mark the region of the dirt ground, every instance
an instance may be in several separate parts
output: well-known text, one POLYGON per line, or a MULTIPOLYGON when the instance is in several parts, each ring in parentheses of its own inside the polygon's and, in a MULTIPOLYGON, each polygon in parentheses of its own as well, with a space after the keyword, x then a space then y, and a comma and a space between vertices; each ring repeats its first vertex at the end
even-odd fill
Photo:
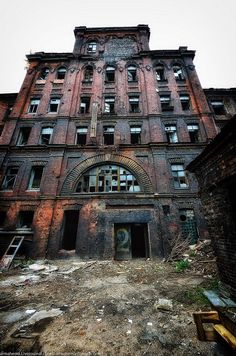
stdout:
POLYGON ((169 263, 158 260, 149 260, 139 259, 121 262, 115 261, 90 261, 84 262, 74 257, 69 258, 50 261, 33 261, 33 266, 23 268, 19 267, 0 274, 0 321, 1 325, 0 338, 1 342, 0 355, 16 353, 26 354, 61 355, 82 355, 98 356, 129 355, 163 356, 172 355, 177 356, 212 355, 213 343, 199 342, 196 337, 196 329, 191 312, 211 309, 202 295, 202 287, 211 288, 216 282, 215 261, 190 261, 189 268, 184 268, 177 272, 174 263, 169 263))

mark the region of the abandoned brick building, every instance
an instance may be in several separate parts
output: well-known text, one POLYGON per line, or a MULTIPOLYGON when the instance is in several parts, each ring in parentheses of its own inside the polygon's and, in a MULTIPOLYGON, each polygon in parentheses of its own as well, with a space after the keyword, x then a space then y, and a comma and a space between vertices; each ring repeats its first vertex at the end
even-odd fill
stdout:
POLYGON ((207 145, 236 111, 236 89, 202 89, 193 62, 195 52, 184 47, 174 50, 149 50, 150 31, 146 24, 135 27, 88 28, 84 27, 75 27, 75 45, 72 53, 49 53, 39 52, 28 55, 28 69, 19 93, 5 94, 0 95, 0 137, 1 171, 0 210, 0 252, 3 254, 12 237, 18 235, 25 236, 22 248, 25 254, 32 257, 47 256, 56 257, 60 250, 75 250, 80 258, 107 258, 126 259, 134 257, 156 257, 165 255, 171 241, 181 234, 192 242, 208 236, 205 220, 198 194, 198 186, 194 174, 186 173, 185 168, 207 145))

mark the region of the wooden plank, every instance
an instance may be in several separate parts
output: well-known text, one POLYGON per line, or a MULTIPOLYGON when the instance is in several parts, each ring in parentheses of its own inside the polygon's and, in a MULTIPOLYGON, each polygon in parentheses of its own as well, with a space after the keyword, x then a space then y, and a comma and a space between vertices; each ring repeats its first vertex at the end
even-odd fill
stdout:
POLYGON ((198 338, 201 341, 215 341, 216 337, 215 332, 213 328, 211 329, 205 330, 203 324, 206 323, 211 323, 215 324, 220 322, 219 317, 217 311, 212 311, 208 312, 197 312, 193 313, 194 322, 195 322, 197 328, 197 332, 198 338))
POLYGON ((205 290, 203 293, 208 299, 213 306, 216 307, 226 307, 226 305, 223 301, 218 295, 217 293, 211 290, 205 290))
POLYGON ((215 331, 235 350, 236 350, 236 337, 232 334, 221 324, 215 324, 214 327, 215 331))

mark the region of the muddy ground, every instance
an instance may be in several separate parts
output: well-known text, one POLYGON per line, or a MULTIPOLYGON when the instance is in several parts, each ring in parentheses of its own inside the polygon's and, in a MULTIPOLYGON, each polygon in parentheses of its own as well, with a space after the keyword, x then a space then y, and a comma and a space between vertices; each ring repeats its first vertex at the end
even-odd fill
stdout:
POLYGON ((172 355, 177 356, 212 355, 213 344, 197 341, 195 324, 193 323, 192 312, 202 310, 210 310, 210 307, 202 295, 202 287, 211 288, 216 284, 215 261, 191 261, 189 267, 181 267, 178 273, 174 263, 168 263, 158 260, 148 260, 140 259, 122 262, 112 261, 94 261, 82 262, 76 257, 50 261, 34 261, 33 267, 16 268, 0 274, 0 285, 1 291, 0 304, 1 344, 0 348, 1 354, 22 353, 42 353, 46 355, 86 355, 95 356, 131 355, 162 356, 172 355))

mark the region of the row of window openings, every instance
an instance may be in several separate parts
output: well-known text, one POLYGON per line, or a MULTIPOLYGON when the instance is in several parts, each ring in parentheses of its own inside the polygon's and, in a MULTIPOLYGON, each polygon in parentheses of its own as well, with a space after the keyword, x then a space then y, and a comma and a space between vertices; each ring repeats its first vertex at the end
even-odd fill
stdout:
MULTIPOLYGON (((165 125, 165 130, 168 143, 178 143, 177 129, 176 125, 165 125)), ((188 124, 187 127, 189 134, 190 142, 194 143, 200 141, 199 128, 198 124, 188 124)), ((141 144, 141 126, 130 126, 130 134, 131 144, 141 144)), ((52 136, 53 132, 53 127, 43 127, 41 133, 40 140, 40 144, 44 144, 47 145, 51 143, 52 136)), ((21 145, 22 146, 27 144, 31 130, 31 127, 21 127, 19 137, 17 141, 17 145, 21 145)), ((81 145, 85 145, 87 140, 87 136, 88 128, 86 127, 78 127, 77 130, 76 140, 76 144, 81 145)), ((114 127, 110 127, 104 126, 104 145, 114 145, 114 127)))
MULTIPOLYGON (((115 96, 111 96, 104 99, 104 113, 108 113, 111 114, 115 113, 115 96)), ((160 95, 161 107, 162 111, 173 111, 175 106, 171 106, 171 95, 160 95)), ((140 109, 139 96, 129 96, 129 111, 132 113, 139 113, 140 109)), ((90 97, 82 97, 80 107, 80 113, 84 114, 89 113, 90 109, 90 97)), ((60 98, 52 98, 50 101, 48 111, 51 113, 57 113, 60 103, 60 98)), ((190 99, 188 95, 180 95, 180 99, 182 110, 190 110, 190 99)), ((28 113, 36 113, 41 99, 32 99, 29 106, 28 113)))
MULTIPOLYGON (((103 169, 103 165, 102 167, 93 168, 92 170, 82 176, 80 180, 76 189, 77 192, 92 192, 92 190, 88 190, 89 182, 96 180, 96 185, 103 187, 103 192, 106 183, 111 181, 110 176, 112 175, 114 181, 117 181, 116 186, 120 181, 124 183, 125 188, 121 188, 118 190, 135 191, 140 191, 136 178, 129 172, 124 170, 120 171, 123 168, 115 166, 110 169, 103 169), (100 173, 99 179, 96 178, 97 174, 94 170, 97 172, 98 168, 100 173), (117 169, 119 168, 119 177, 117 175, 117 169), (114 167, 116 167, 116 172, 115 171, 114 167), (106 177, 109 176, 110 178, 106 177)), ((172 164, 171 169, 175 188, 188 188, 188 184, 185 172, 183 165, 177 164, 172 164)), ((39 190, 44 168, 43 166, 33 166, 31 172, 28 186, 28 190, 39 190)), ((2 185, 2 190, 13 190, 16 180, 19 168, 17 167, 9 167, 4 178, 2 185)), ((93 191, 101 191, 98 187, 98 190, 93 191)))
MULTIPOLYGON (((20 211, 18 216, 17 223, 16 227, 22 229, 31 229, 32 227, 33 219, 34 215, 34 211, 20 211)), ((6 212, 4 211, 0 211, 0 228, 3 228, 5 224, 6 218, 6 212)))

